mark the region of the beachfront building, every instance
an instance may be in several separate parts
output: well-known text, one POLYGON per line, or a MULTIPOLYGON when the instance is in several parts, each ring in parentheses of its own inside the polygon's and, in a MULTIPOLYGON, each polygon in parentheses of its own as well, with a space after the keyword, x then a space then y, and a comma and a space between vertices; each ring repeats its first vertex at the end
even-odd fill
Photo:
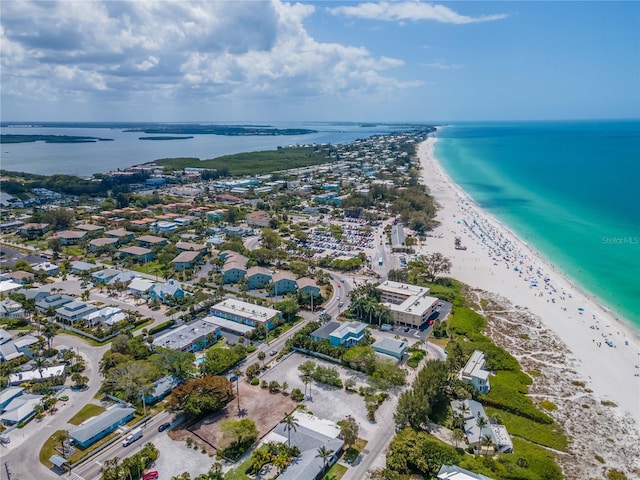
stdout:
POLYGON ((437 306, 439 299, 429 296, 429 288, 396 282, 390 281, 385 281, 376 287, 381 293, 381 303, 389 308, 394 323, 401 326, 406 326, 416 328, 420 328, 426 324, 431 318, 437 314, 437 306))
POLYGON ((481 393, 486 394, 490 391, 489 371, 485 370, 486 359, 484 353, 478 350, 475 350, 465 365, 458 374, 458 378, 464 382, 471 384, 481 393))
POLYGON ((379 339, 371 345, 374 351, 382 355, 389 356, 397 359, 401 361, 408 349, 408 343, 403 340, 398 340, 388 337, 384 337, 379 339))
POLYGON ((69 430, 69 436, 76 444, 82 448, 86 448, 103 438, 134 417, 135 408, 117 404, 99 415, 86 420, 74 429, 69 430))
POLYGON ((439 480, 493 480, 493 479, 484 475, 475 473, 455 465, 447 465, 443 464, 440 469, 436 477, 439 480))
POLYGON ((178 327, 161 334, 153 340, 153 347, 161 347, 188 352, 196 352, 207 348, 216 343, 220 335, 220 327, 204 320, 198 320, 178 327))
POLYGON ((265 325, 270 329, 274 327, 276 320, 281 319, 281 312, 277 310, 245 302, 231 298, 223 301, 211 307, 210 311, 211 315, 253 327, 259 324, 265 325))
POLYGON ((507 430, 504 426, 491 421, 487 416, 482 405, 478 402, 473 400, 463 399, 465 400, 455 400, 450 403, 454 414, 462 416, 464 423, 464 432, 466 436, 468 445, 472 446, 477 452, 498 451, 504 453, 509 453, 513 452, 513 444, 507 430), (481 429, 478 424, 478 418, 484 418, 486 426, 481 429), (491 440, 491 445, 484 444, 483 438, 488 436, 491 440))

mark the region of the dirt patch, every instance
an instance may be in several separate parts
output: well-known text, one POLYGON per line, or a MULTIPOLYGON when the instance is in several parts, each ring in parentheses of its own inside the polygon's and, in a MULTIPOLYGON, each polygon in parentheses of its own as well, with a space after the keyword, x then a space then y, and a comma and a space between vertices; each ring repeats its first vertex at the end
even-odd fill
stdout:
POLYGON ((232 401, 221 411, 213 415, 206 417, 191 425, 185 425, 170 432, 170 437, 175 440, 184 441, 190 437, 197 444, 198 448, 204 448, 209 454, 215 454, 215 450, 222 447, 222 434, 220 427, 222 421, 230 419, 237 420, 247 418, 252 419, 256 424, 260 439, 274 428, 287 414, 295 410, 297 405, 289 396, 281 393, 272 394, 266 389, 250 385, 245 380, 240 380, 239 385, 240 411, 238 411, 238 402, 237 398, 232 401))

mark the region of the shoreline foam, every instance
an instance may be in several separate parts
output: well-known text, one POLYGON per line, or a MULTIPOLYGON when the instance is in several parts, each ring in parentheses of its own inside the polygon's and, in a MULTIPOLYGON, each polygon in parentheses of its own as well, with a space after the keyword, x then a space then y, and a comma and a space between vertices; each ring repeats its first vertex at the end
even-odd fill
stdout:
POLYGON ((436 158, 434 152, 436 137, 430 137, 418 147, 423 179, 440 208, 436 219, 441 223, 421 248, 423 253, 441 252, 452 260, 452 276, 473 287, 501 295, 539 317, 544 325, 558 335, 571 351, 571 357, 577 361, 576 371, 588 381, 589 387, 598 398, 613 401, 622 409, 632 415, 636 422, 636 431, 640 424, 640 367, 640 340, 637 333, 626 324, 615 318, 613 312, 599 303, 596 297, 578 286, 502 223, 480 208, 462 188, 453 182, 436 158), (454 239, 457 235, 468 250, 455 250, 454 239))

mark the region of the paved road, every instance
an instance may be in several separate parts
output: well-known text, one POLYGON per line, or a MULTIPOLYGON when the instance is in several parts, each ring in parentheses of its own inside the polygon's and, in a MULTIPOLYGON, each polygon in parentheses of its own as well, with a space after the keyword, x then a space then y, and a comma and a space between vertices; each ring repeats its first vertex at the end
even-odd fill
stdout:
MULTIPOLYGON (((376 413, 376 418, 378 423, 379 429, 374 437, 370 440, 361 454, 359 462, 348 470, 343 477, 344 480, 360 480, 368 477, 368 472, 385 466, 386 462, 386 451, 389 444, 395 434, 395 423, 393 419, 397 404, 397 396, 392 396, 389 401, 383 403, 376 413)), ((426 347, 428 353, 420 367, 428 360, 434 359, 443 360, 447 357, 443 349, 433 344, 427 343, 426 347)), ((409 384, 412 384, 417 374, 418 369, 410 371, 409 378, 408 377, 409 384)))
POLYGON ((58 474, 40 464, 39 459, 39 453, 45 441, 56 431, 70 428, 68 421, 85 405, 93 400, 100 387, 101 378, 99 372, 99 363, 103 353, 111 346, 107 345, 100 347, 89 347, 85 341, 73 336, 61 334, 54 337, 54 347, 58 348, 65 346, 80 352, 85 359, 86 369, 84 373, 89 379, 88 389, 81 391, 72 391, 68 389, 64 392, 70 397, 67 402, 57 404, 58 412, 53 415, 48 415, 41 421, 32 421, 23 428, 13 430, 9 435, 12 443, 0 448, 0 454, 2 465, 0 472, 0 480, 42 480, 58 478, 58 474), (11 476, 7 478, 4 463, 8 464, 11 476))

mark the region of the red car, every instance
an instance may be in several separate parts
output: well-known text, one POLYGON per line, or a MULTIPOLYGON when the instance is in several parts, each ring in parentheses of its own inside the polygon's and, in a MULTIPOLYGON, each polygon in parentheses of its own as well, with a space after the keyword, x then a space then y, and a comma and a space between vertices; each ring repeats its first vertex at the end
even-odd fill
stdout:
POLYGON ((142 480, 157 480, 159 477, 158 471, 149 471, 151 472, 144 473, 142 477, 142 480))

